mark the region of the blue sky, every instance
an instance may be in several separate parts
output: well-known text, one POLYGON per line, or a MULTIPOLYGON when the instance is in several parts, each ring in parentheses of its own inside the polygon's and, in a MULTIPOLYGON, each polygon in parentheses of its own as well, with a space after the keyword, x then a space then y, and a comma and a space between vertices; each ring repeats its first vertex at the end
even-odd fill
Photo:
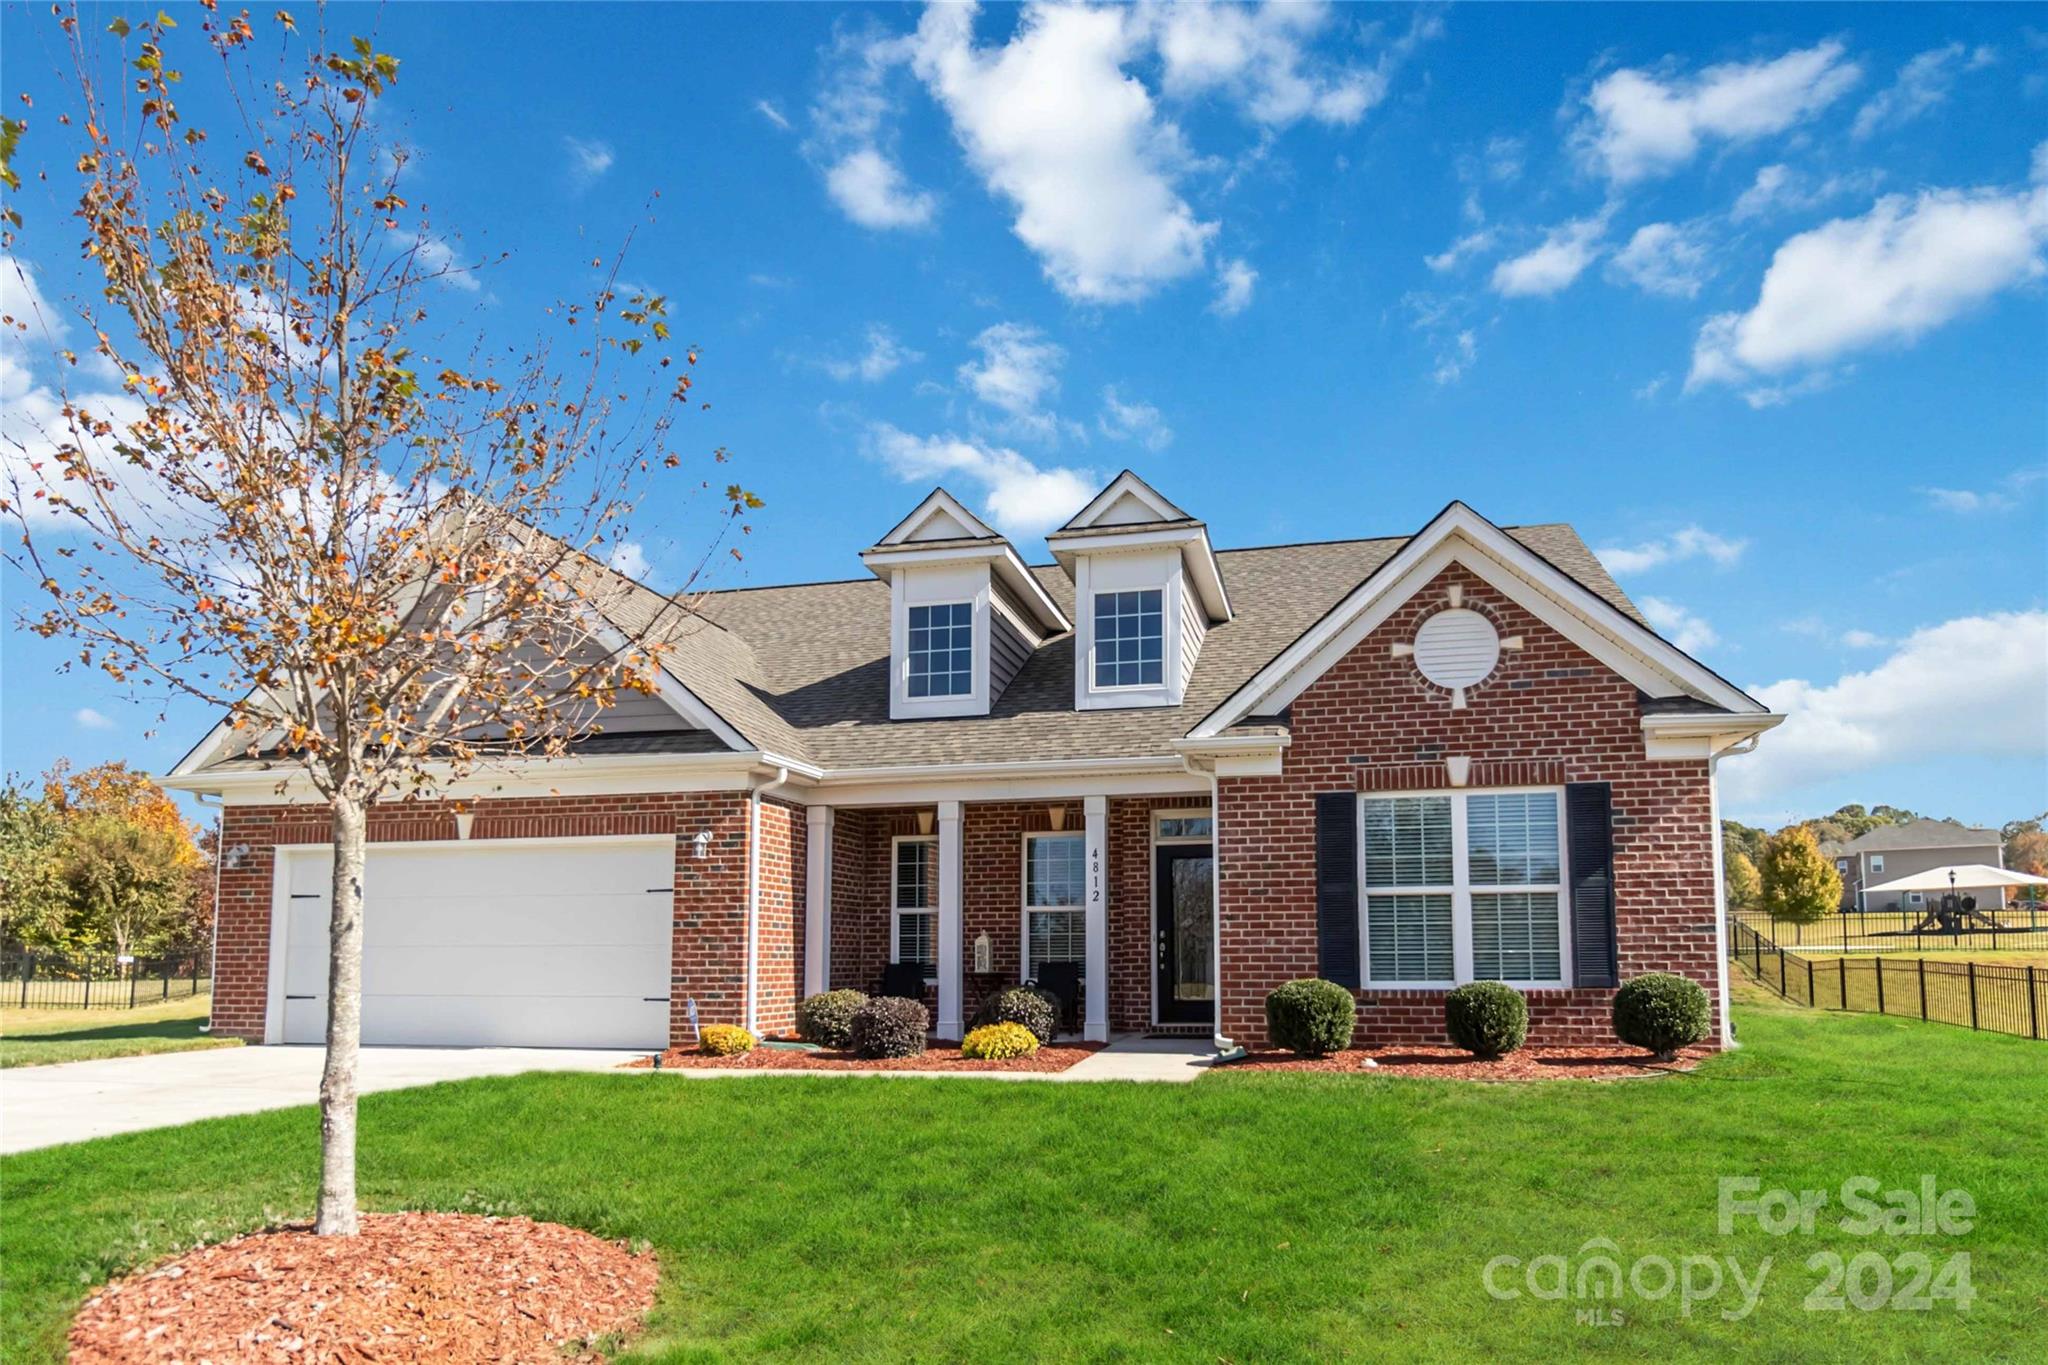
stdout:
MULTIPOLYGON (((1796 718, 1726 773, 1729 814, 1766 822, 1858 799, 1997 824, 2048 806, 2048 311, 2048 27, 2022 7, 982 8, 535 5, 335 7, 332 26, 370 25, 403 66, 381 122, 410 149, 406 184, 474 275, 448 290, 444 315, 507 343, 531 337, 549 300, 591 287, 590 261, 638 225, 625 276, 669 295, 679 334, 702 345, 703 443, 733 449, 738 475, 768 500, 734 585, 855 576, 855 557, 940 478, 1041 559, 1040 534, 1126 465, 1208 522, 1219 546, 1406 533, 1456 497, 1499 522, 1572 521, 1662 630, 1796 718)), ((58 755, 168 767, 206 722, 180 711, 160 733, 103 678, 55 672, 64 650, 21 633, 9 612, 0 734, 7 769, 34 772, 58 755)), ((31 181, 7 290, 62 303, 75 234, 54 189, 31 181)), ((36 123, 60 104, 47 11, 5 7, 6 95, 36 97, 24 166, 37 165, 36 123)), ((637 548, 657 584, 695 560, 694 527, 647 508, 637 548)), ((11 411, 53 380, 47 360, 14 340, 0 357, 11 411)), ((211 113, 195 79, 187 117, 211 113)))

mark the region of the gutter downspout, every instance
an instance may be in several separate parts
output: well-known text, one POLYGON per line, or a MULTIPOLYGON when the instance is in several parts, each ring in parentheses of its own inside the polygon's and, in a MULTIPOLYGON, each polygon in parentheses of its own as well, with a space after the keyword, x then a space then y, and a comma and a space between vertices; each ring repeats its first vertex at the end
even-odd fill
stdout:
POLYGON ((1729 911, 1726 898, 1724 849, 1718 781, 1718 764, 1721 758, 1749 753, 1757 746, 1759 737, 1754 735, 1717 753, 1711 754, 1708 759, 1714 898, 1714 931, 1720 1038, 1723 1048, 1731 1050, 1741 1046, 1734 1034, 1731 1014, 1730 969, 1727 940, 1727 919, 1729 911))
MULTIPOLYGON (((220 904, 220 887, 222 867, 226 856, 224 810, 224 799, 217 794, 212 794, 212 801, 207 800, 209 793, 194 793, 194 798, 202 805, 210 805, 220 812, 216 817, 215 883, 209 933, 209 982, 217 982, 218 950, 218 920, 220 904)), ((211 1034, 211 1003, 208 1020, 201 1026, 201 1033, 211 1034)))
POLYGON ((760 901, 760 810, 762 793, 787 783, 790 768, 782 765, 772 781, 749 787, 748 863, 745 937, 744 988, 744 1027, 758 1038, 758 968, 760 901))

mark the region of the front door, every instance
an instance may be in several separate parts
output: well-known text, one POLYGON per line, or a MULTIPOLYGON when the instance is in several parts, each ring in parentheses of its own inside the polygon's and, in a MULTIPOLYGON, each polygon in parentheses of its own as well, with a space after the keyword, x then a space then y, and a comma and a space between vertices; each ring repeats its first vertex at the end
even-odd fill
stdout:
POLYGON ((1214 1023, 1215 982, 1213 856, 1210 846, 1175 844, 1156 848, 1155 903, 1156 975, 1155 1001, 1158 1023, 1214 1023))

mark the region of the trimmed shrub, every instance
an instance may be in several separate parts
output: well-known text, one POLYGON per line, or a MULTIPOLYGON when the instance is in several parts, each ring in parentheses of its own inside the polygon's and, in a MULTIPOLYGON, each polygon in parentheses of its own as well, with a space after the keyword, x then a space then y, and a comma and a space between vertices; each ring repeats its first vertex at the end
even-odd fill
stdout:
POLYGON ((795 1017, 797 1035, 802 1040, 826 1047, 842 1049, 850 1045, 852 1020, 856 1011, 868 1001, 868 997, 858 990, 842 989, 815 994, 803 999, 796 1008, 795 1017))
POLYGON ((1653 972, 1637 976, 1622 985, 1614 997, 1612 1016, 1615 1035, 1622 1041, 1654 1052, 1662 1060, 1672 1060, 1680 1049, 1706 1038, 1711 1026, 1711 1011, 1706 991, 1694 981, 1676 974, 1653 972))
POLYGON ((1496 1058, 1518 1049, 1527 1038, 1529 1017, 1526 1001, 1518 991, 1499 981, 1478 981, 1448 991, 1444 1002, 1446 1031, 1454 1045, 1481 1058, 1496 1058))
POLYGON ((981 1060, 1001 1060, 1032 1055, 1040 1048, 1039 1040, 1028 1027, 1017 1023, 994 1023, 975 1028, 967 1034, 961 1045, 962 1055, 967 1058, 981 1060))
POLYGON ((1319 1057, 1345 1049, 1351 1043, 1356 1017, 1356 1004, 1350 990, 1333 982, 1317 979, 1299 979, 1282 984, 1267 996, 1265 1006, 1269 1037, 1277 1046, 1304 1056, 1319 1057))
POLYGON ((881 997, 868 1000, 853 1013, 850 1029, 850 1045, 856 1055, 865 1059, 900 1058, 924 1053, 930 1024, 929 1012, 921 1002, 900 997, 881 997))
POLYGON ((1004 990, 983 1005, 973 1020, 974 1026, 1009 1023, 1021 1025, 1032 1033, 1039 1044, 1051 1043, 1057 1031, 1058 1010, 1057 1001, 1050 993, 1036 987, 1016 986, 1004 990))
POLYGON ((716 1056, 727 1056, 747 1053, 756 1046, 756 1039, 747 1029, 734 1025, 712 1024, 704 1026, 700 1035, 700 1047, 703 1052, 716 1056))

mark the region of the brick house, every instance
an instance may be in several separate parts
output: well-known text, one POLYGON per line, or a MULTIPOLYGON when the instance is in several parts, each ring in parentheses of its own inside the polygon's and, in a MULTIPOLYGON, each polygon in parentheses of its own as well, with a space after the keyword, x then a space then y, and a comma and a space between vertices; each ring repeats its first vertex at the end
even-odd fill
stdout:
MULTIPOLYGON (((1603 1040, 1612 988, 1643 970, 1680 971, 1707 986, 1724 1026, 1715 763, 1782 719, 1656 634, 1568 526, 1498 527, 1456 502, 1411 536, 1216 552, 1203 524, 1126 471, 1048 538, 1055 563, 1036 566, 942 489, 864 552, 863 579, 715 593, 665 663, 659 695, 550 763, 470 774, 441 803, 397 802, 373 812, 365 921, 365 1042, 652 1047, 722 1020, 780 1033, 806 992, 875 987, 888 964, 920 963, 937 1036, 956 1039, 985 996, 1057 962, 1078 965, 1086 1036, 1155 1029, 1261 1043, 1265 994, 1286 979, 1322 975, 1355 989, 1364 1042, 1438 1040, 1443 991, 1473 978, 1507 979, 1530 996, 1533 1042, 1603 1040)), ((218 731, 183 760, 166 785, 216 795, 224 806, 213 1026, 256 1042, 319 1042, 325 1020, 326 822, 281 763, 237 753, 218 731)), ((649 611, 663 599, 627 583, 649 611)))

